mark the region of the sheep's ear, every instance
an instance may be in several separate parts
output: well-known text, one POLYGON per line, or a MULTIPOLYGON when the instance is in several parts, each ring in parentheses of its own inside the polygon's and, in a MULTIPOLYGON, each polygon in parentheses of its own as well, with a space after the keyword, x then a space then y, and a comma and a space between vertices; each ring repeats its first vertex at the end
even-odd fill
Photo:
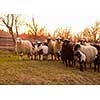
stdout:
POLYGON ((62 39, 59 40, 62 41, 62 39))
POLYGON ((64 39, 61 39, 62 42, 64 42, 64 39))

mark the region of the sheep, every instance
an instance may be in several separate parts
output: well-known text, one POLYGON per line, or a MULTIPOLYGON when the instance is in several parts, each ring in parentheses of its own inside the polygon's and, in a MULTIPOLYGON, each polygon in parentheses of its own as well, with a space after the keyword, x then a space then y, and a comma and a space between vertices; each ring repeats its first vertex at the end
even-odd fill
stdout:
POLYGON ((53 60, 54 51, 53 46, 54 48, 54 41, 49 38, 47 40, 48 52, 48 58, 49 58, 51 54, 51 59, 53 60))
POLYGON ((63 43, 60 38, 57 38, 54 43, 53 47, 55 60, 57 59, 60 60, 60 54, 62 46, 62 42, 63 43))
POLYGON ((73 55, 78 57, 77 61, 79 62, 80 66, 80 71, 83 71, 85 67, 86 70, 86 55, 79 50, 73 55))
POLYGON ((24 59, 23 56, 25 54, 29 55, 27 56, 30 57, 31 60, 33 60, 33 47, 30 41, 28 40, 23 40, 20 38, 16 38, 15 51, 18 55, 20 55, 21 58, 24 59))
POLYGON ((86 45, 86 46, 80 44, 76 44, 74 48, 75 53, 79 50, 86 55, 86 62, 89 63, 90 63, 90 68, 91 66, 91 65, 95 57, 98 53, 97 49, 94 47, 90 45, 86 45))
POLYGON ((45 55, 47 61, 48 53, 48 48, 47 43, 42 44, 42 43, 38 41, 36 45, 35 44, 34 49, 35 61, 37 56, 40 58, 38 58, 41 62, 44 58, 45 55))
POLYGON ((40 41, 36 41, 38 42, 34 45, 33 53, 34 51, 34 58, 35 56, 34 60, 39 59, 37 60, 42 60, 42 56, 43 52, 42 47, 42 43, 40 41))
POLYGON ((43 46, 42 44, 43 56, 44 61, 45 59, 48 60, 48 47, 46 42, 44 42, 43 46))
POLYGON ((74 54, 73 47, 72 43, 68 40, 67 39, 63 41, 63 43, 61 51, 61 58, 64 64, 65 61, 67 67, 67 60, 69 64, 69 66, 71 66, 70 62, 72 62, 73 65, 74 63, 74 54))
POLYGON ((97 44, 95 43, 90 45, 94 46, 98 51, 99 53, 100 49, 100 44, 97 44))
POLYGON ((97 69, 99 73, 100 61, 100 50, 96 56, 95 55, 94 66, 94 70, 96 73, 96 66, 99 68, 97 69))
POLYGON ((38 46, 36 42, 33 44, 33 50, 34 60, 37 60, 38 52, 38 46))

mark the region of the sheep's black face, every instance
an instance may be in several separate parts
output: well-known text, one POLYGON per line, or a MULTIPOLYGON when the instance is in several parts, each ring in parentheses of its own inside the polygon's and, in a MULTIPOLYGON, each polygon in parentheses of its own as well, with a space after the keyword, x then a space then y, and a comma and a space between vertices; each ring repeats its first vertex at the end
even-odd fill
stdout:
POLYGON ((47 43, 49 43, 51 40, 52 39, 47 39, 47 43))
POLYGON ((80 52, 78 52, 78 50, 75 54, 75 57, 76 55, 79 59, 81 56, 80 52))
POLYGON ((80 61, 81 57, 81 55, 79 51, 77 51, 76 53, 75 51, 74 58, 76 61, 80 61))
POLYGON ((71 41, 65 40, 63 42, 64 47, 65 46, 67 46, 70 42, 71 41))
POLYGON ((81 48, 80 44, 76 44, 74 47, 75 52, 76 51, 81 48))

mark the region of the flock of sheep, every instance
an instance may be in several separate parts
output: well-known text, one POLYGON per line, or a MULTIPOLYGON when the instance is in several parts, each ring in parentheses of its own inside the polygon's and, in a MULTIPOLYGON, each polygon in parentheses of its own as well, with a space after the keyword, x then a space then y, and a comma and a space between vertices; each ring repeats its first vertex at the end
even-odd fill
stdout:
POLYGON ((78 62, 80 66, 80 71, 82 71, 86 69, 87 62, 88 63, 90 63, 90 67, 93 62, 94 64, 94 71, 96 71, 96 64, 98 67, 98 71, 99 73, 100 59, 100 46, 95 44, 90 45, 89 43, 81 44, 83 43, 74 43, 71 41, 67 39, 63 40, 60 38, 56 38, 58 39, 53 40, 49 38, 46 41, 42 42, 38 41, 36 42, 32 42, 32 43, 28 40, 22 40, 21 38, 17 38, 16 41, 15 49, 16 53, 20 56, 21 59, 24 59, 24 55, 28 54, 27 55, 31 60, 35 59, 33 60, 41 60, 39 61, 46 60, 62 60, 66 65, 66 66, 70 65, 68 66, 75 66, 76 62, 78 62))

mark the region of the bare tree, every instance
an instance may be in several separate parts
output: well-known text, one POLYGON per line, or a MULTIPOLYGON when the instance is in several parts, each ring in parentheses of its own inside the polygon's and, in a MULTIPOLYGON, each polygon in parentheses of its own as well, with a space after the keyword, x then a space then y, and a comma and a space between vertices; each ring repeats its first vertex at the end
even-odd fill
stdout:
POLYGON ((56 37, 54 38, 59 37, 63 37, 64 29, 62 28, 57 28, 54 32, 53 37, 56 37))
POLYGON ((0 18, 3 23, 7 28, 12 37, 12 39, 15 46, 15 36, 13 28, 14 29, 15 27, 16 32, 15 32, 17 35, 18 38, 18 28, 20 24, 19 17, 20 19, 20 15, 16 14, 6 14, 8 15, 4 15, 1 17, 0 18))
POLYGON ((5 26, 9 29, 8 30, 12 37, 14 45, 15 45, 15 39, 13 31, 14 19, 14 14, 7 14, 6 18, 2 17, 0 17, 0 18, 5 26))
POLYGON ((91 26, 91 32, 93 36, 94 39, 92 40, 96 41, 96 38, 98 34, 100 37, 100 22, 98 21, 97 20, 93 26, 91 26))
POLYGON ((34 17, 32 17, 32 26, 30 23, 26 23, 26 27, 27 25, 30 29, 31 34, 35 35, 36 38, 37 35, 38 27, 39 26, 35 24, 34 17))
POLYGON ((64 31, 64 37, 69 38, 71 34, 70 35, 71 31, 71 28, 68 29, 67 27, 64 31))
POLYGON ((88 28, 85 28, 81 33, 80 31, 81 38, 87 40, 87 41, 91 39, 91 35, 92 35, 90 28, 86 27, 88 28))
POLYGON ((62 28, 57 28, 54 32, 54 37, 58 37, 67 38, 71 37, 71 33, 70 35, 71 31, 71 28, 67 29, 69 28, 64 29, 62 28))
POLYGON ((19 16, 17 14, 15 17, 15 26, 17 37, 19 36, 18 32, 18 28, 19 24, 18 26, 18 20, 19 16))

